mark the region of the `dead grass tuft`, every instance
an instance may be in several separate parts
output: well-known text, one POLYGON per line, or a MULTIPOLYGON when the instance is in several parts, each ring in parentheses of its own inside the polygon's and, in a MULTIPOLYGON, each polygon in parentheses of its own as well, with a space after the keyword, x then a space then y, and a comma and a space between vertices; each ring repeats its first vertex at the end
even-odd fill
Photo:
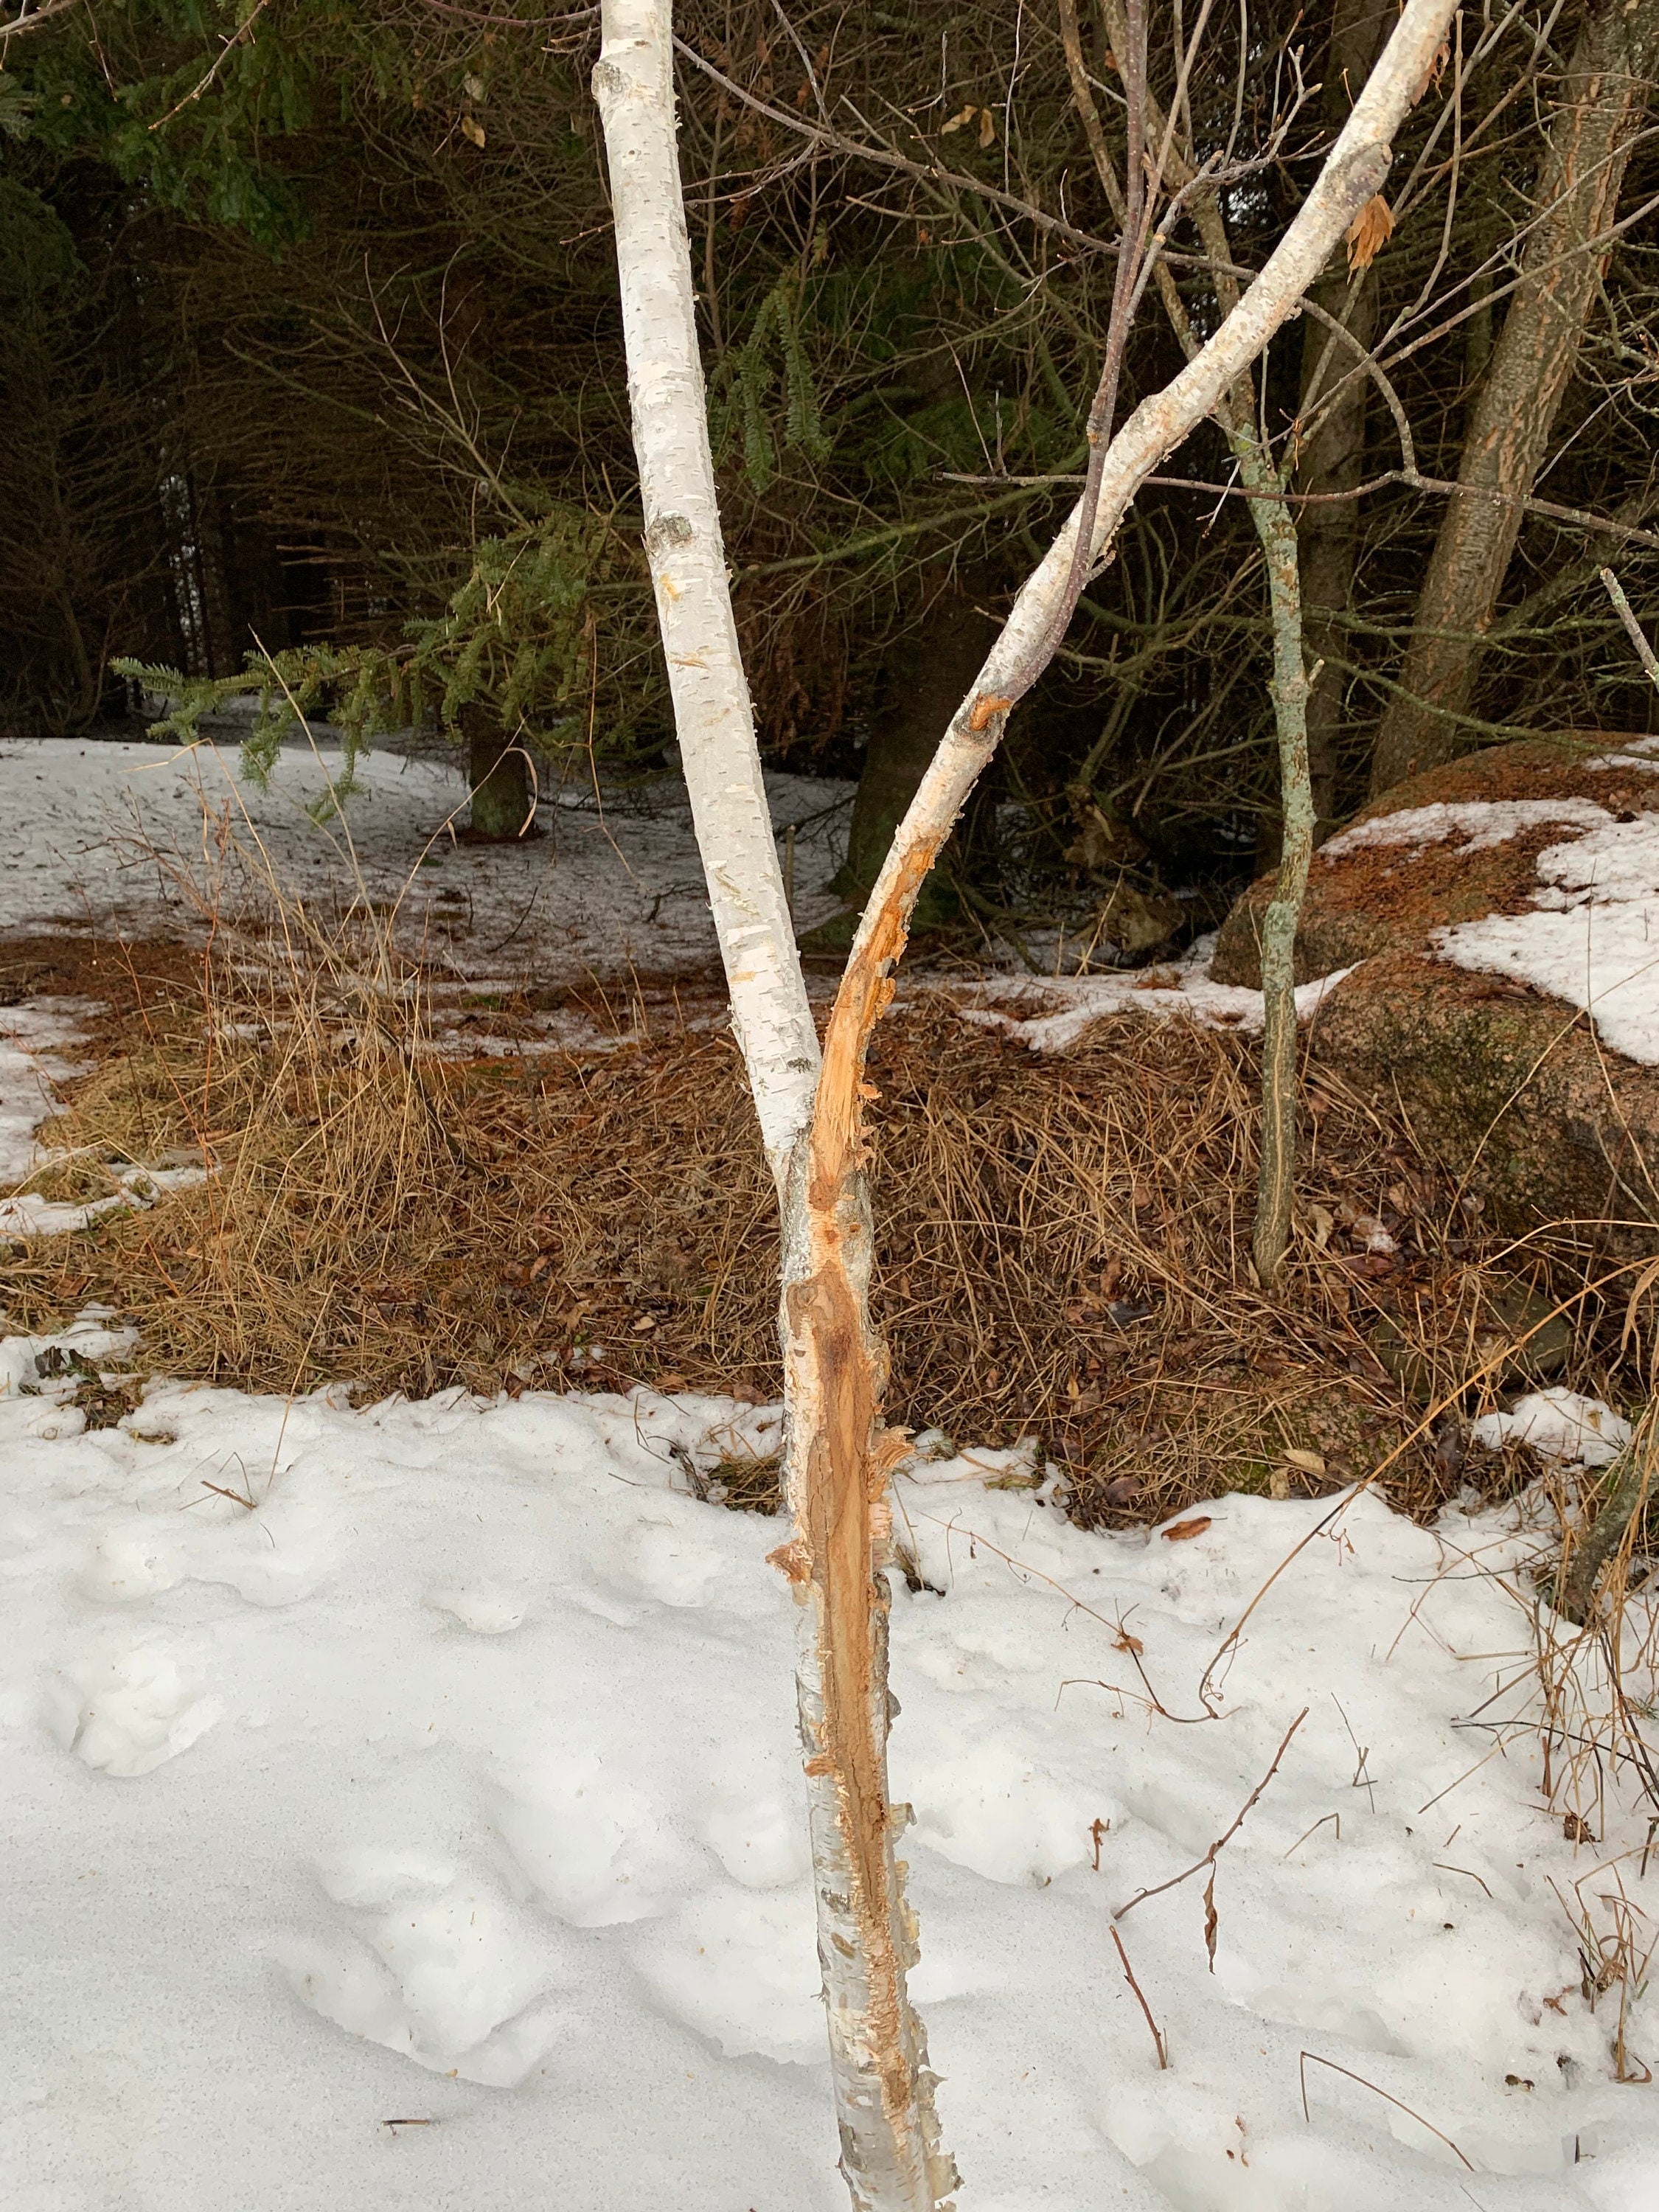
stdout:
MULTIPOLYGON (((37 1327, 96 1297, 138 1322, 149 1361, 173 1373, 283 1393, 349 1377, 362 1395, 645 1384, 770 1398, 776 1391, 774 1200, 732 1042, 670 1015, 655 1030, 590 1000, 591 1048, 513 1059, 459 1057, 475 1028, 440 1039, 422 975, 389 962, 361 921, 255 945, 224 932, 216 957, 137 991, 47 1139, 64 1157, 63 1194, 103 1187, 121 1167, 192 1158, 211 1170, 200 1186, 18 1255, 5 1293, 15 1320, 37 1327)), ((930 994, 901 1006, 876 1039, 878 1306, 891 1348, 891 1417, 981 1443, 1032 1435, 1071 1480, 1073 1513, 1090 1524, 1156 1517, 1224 1488, 1316 1494, 1370 1473, 1410 1436, 1437 1395, 1454 1402, 1441 1428, 1401 1451, 1383 1480, 1395 1502, 1425 1513, 1464 1487, 1506 1492, 1536 1469, 1463 1453, 1463 1417, 1539 1362, 1605 1387, 1592 1314, 1574 1337, 1547 1326, 1560 1255, 1491 1237, 1405 1129, 1321 1076, 1308 1101, 1301 1212, 1283 1304, 1263 1298, 1249 1280, 1255 1068, 1248 1042, 1183 1023, 1105 1022, 1066 1059, 1039 1058, 930 994)))

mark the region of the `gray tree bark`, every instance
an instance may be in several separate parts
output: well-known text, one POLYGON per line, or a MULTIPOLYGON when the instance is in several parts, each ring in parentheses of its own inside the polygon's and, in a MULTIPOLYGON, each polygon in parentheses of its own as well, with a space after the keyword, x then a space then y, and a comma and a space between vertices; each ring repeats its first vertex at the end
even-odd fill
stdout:
MULTIPOLYGON (((897 640, 885 658, 881 691, 854 804, 846 860, 833 886, 842 896, 861 902, 878 876, 894 836, 937 749, 939 738, 977 672, 994 637, 994 625, 963 597, 949 591, 938 597, 918 631, 897 640)), ((947 918, 952 902, 939 894, 932 878, 920 896, 915 924, 921 928, 947 918)), ((849 928, 842 949, 851 943, 849 928)))
POLYGON ((1651 95, 1650 73, 1659 46, 1659 0, 1603 0, 1585 20, 1564 78, 1539 173, 1535 222, 1522 250, 1522 271, 1469 416, 1458 480, 1476 496, 1452 497, 1447 505, 1418 607, 1415 629, 1401 678, 1379 729, 1373 759, 1372 791, 1378 793, 1466 749, 1456 719, 1468 711, 1490 625, 1522 519, 1516 496, 1528 495, 1548 452, 1556 416, 1573 370, 1597 287, 1600 253, 1590 246, 1614 219, 1630 149, 1651 95))
POLYGON ((495 715, 484 706, 471 703, 461 709, 461 732, 467 748, 467 771, 471 803, 471 831, 475 839, 509 842, 528 834, 533 817, 534 795, 529 764, 521 744, 503 731, 495 715))

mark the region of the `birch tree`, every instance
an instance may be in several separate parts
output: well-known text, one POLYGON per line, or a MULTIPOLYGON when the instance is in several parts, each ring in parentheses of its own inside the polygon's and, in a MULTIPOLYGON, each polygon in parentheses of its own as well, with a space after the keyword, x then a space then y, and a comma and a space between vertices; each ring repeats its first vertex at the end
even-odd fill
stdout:
POLYGON ((671 0, 604 0, 602 54, 593 76, 610 168, 632 416, 648 557, 684 766, 740 1046, 780 1205, 788 1540, 774 1555, 799 1601, 798 1696, 818 1932, 843 2172, 857 2212, 940 2212, 957 2179, 939 2136, 924 2033, 906 1992, 917 1938, 895 1844, 908 1813, 887 1794, 889 1480, 908 1440, 881 1420, 885 1357, 869 1312, 872 1226, 866 1178, 866 1058, 872 1029, 889 1003, 917 894, 1014 708, 1053 657, 1083 589, 1142 482, 1229 393, 1316 279, 1340 235, 1387 178, 1394 131, 1428 82, 1454 0, 1410 0, 1305 201, 1260 273, 1178 375, 1110 433, 1123 340, 1155 243, 1139 165, 1134 165, 1102 379, 1089 410, 1090 463, 1079 501, 1030 579, 941 740, 867 902, 820 1048, 790 927, 732 607, 708 439, 692 276, 676 143, 671 0))

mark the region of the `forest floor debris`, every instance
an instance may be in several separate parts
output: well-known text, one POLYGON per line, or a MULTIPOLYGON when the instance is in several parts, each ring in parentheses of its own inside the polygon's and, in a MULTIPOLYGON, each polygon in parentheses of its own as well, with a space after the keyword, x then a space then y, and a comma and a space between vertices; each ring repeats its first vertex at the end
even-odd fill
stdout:
MULTIPOLYGON (((58 1081, 64 1101, 20 1196, 39 1206, 106 1209, 71 1237, 33 1236, 18 1218, 3 1293, 16 1325, 59 1324, 91 1297, 134 1317, 156 1363, 179 1376, 278 1391, 345 1380, 360 1394, 648 1385, 773 1396, 777 1382, 772 1195, 739 1069, 714 1003, 689 1006, 678 984, 563 994, 562 1014, 589 1042, 558 1051, 512 1051, 513 997, 482 1010, 498 1051, 439 1039, 419 976, 374 990, 335 940, 332 958, 275 981, 268 965, 110 946, 12 951, 103 1004, 89 1072, 58 1081), (123 1199, 136 1180, 185 1184, 140 1213, 123 1199)), ((1430 1515, 1472 1480, 1466 1429, 1514 1389, 1551 1380, 1599 1396, 1619 1394, 1627 1268, 1585 1292, 1586 1248, 1571 1227, 1516 1241, 1484 1229, 1477 1204, 1414 1145, 1410 1129, 1322 1076, 1307 1094, 1301 1208, 1286 1300, 1265 1299, 1249 1279, 1255 1067, 1250 1040, 1184 1020, 1116 1014, 1058 1057, 965 1020, 952 994, 914 994, 877 1033, 878 1312, 893 1353, 892 1418, 1003 1446, 1035 1437, 1083 1520, 1145 1521, 1217 1488, 1319 1495, 1378 1472, 1396 1504, 1430 1515)))

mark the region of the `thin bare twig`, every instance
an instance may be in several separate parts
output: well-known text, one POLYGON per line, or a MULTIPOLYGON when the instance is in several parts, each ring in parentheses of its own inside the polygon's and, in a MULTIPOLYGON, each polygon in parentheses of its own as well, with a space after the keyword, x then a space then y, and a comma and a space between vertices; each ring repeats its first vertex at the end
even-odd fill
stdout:
POLYGON ((1116 1926, 1113 1925, 1109 1929, 1121 1963, 1125 1977, 1140 2007, 1153 2039, 1160 2070, 1168 2070, 1168 2056, 1166 2041, 1156 2022, 1147 2000, 1138 1982, 1116 1926))
POLYGON ((1598 574, 1630 637, 1643 666, 1656 685, 1659 687, 1659 660, 1639 624, 1618 577, 1611 568, 1604 566, 1598 570, 1598 574))
POLYGON ((1169 1881, 1141 1890, 1113 1912, 1114 1922, 1119 1920, 1139 1903, 1178 1886, 1214 1863, 1218 1854, 1240 1827, 1272 1780, 1297 1729, 1307 1717, 1309 1709, 1304 1706, 1290 1725, 1267 1771, 1224 1834, 1215 1841, 1198 1862, 1169 1881))
POLYGON ((1452 2139, 1401 2100, 1370 2081, 1336 2063, 1304 2050, 1299 2055, 1299 2069, 1304 2121, 1310 2120, 1308 2100, 1305 2067, 1309 2061, 1322 2065, 1379 2095, 1415 2120, 1453 2151, 1466 2169, 1473 2172, 1477 2170, 1452 2139))

